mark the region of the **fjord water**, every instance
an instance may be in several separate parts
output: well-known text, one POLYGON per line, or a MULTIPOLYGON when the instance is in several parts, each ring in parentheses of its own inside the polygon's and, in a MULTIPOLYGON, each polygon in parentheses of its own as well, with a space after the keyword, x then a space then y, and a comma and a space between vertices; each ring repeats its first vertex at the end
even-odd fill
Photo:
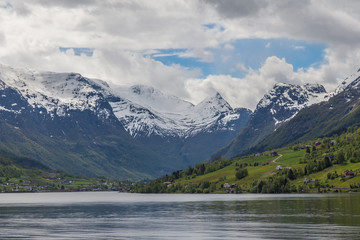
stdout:
POLYGON ((87 192, 83 193, 50 193, 0 194, 0 239, 240 239, 358 239, 360 231, 360 194, 309 194, 259 195, 255 194, 225 195, 196 195, 176 194, 172 195, 152 194, 134 194, 110 192, 87 192))

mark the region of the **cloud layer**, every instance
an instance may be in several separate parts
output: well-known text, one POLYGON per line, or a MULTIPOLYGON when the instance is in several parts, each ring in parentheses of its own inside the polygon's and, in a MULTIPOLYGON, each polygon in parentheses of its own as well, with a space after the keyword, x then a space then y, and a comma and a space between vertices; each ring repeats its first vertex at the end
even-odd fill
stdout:
MULTIPOLYGON (((261 97, 277 82, 301 83, 314 82, 324 84, 328 90, 332 90, 340 81, 360 67, 360 26, 360 1, 340 1, 326 0, 306 1, 230 0, 226 1, 208 0, 179 0, 169 1, 123 0, 119 1, 101 0, 59 1, 31 0, 27 1, 15 0, 10 1, 0 0, 0 63, 60 72, 79 72, 85 76, 103 79, 115 84, 145 84, 196 103, 218 91, 235 107, 248 107, 253 109, 261 97), (238 53, 232 43, 240 39, 287 39, 327 45, 323 61, 311 67, 296 69, 285 59, 275 55, 269 57, 256 69, 245 66, 243 61, 231 63, 244 73, 242 77, 236 77, 228 73, 204 76, 200 69, 182 66, 178 64, 165 64, 148 56, 162 49, 185 49, 180 57, 186 58, 190 57, 206 63, 219 61, 226 62, 228 58, 236 62, 236 57, 222 56, 220 60, 216 58, 219 51, 238 53), (78 53, 72 48, 84 48, 93 50, 92 55, 78 53)), ((304 46, 293 46, 299 51, 304 50, 304 46)), ((266 46, 271 49, 272 44, 266 46)))

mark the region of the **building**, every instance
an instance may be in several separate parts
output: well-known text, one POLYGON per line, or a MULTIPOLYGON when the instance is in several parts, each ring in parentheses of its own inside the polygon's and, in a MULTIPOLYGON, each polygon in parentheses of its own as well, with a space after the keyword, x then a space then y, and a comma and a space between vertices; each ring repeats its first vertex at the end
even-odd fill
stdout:
POLYGON ((223 187, 226 188, 230 188, 230 184, 228 183, 224 183, 223 187))
POLYGON ((278 153, 274 151, 275 152, 272 152, 271 151, 270 156, 278 156, 278 153))
POLYGON ((345 177, 350 178, 354 177, 354 172, 350 170, 351 171, 347 170, 344 172, 345 177))

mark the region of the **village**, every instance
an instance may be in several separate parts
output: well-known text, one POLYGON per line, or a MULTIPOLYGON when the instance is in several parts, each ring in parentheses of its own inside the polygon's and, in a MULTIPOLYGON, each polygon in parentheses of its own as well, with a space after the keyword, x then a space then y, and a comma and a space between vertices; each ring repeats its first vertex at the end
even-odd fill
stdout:
POLYGON ((88 182, 87 184, 84 182, 79 183, 75 180, 69 180, 58 178, 54 179, 47 179, 44 181, 36 181, 12 179, 7 181, 0 182, 0 193, 40 192, 63 192, 86 191, 118 191, 122 192, 127 191, 128 187, 128 183, 123 182, 119 182, 107 180, 100 180, 88 182))

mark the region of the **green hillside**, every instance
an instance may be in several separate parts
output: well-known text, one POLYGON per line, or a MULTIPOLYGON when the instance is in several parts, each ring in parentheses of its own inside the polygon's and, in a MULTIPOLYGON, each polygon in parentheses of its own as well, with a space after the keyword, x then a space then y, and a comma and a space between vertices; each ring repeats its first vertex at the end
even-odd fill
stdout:
POLYGON ((17 156, 7 152, 0 151, 0 192, 41 192, 64 191, 82 191, 105 190, 121 190, 123 186, 121 183, 102 178, 92 178, 73 175, 60 171, 55 171, 49 168, 38 161, 29 158, 17 156))
POLYGON ((229 160, 225 159, 218 159, 210 163, 198 164, 192 167, 161 177, 146 185, 138 185, 133 192, 154 193, 237 193, 245 192, 256 193, 278 193, 301 192, 325 192, 360 191, 360 127, 351 127, 343 135, 316 139, 282 148, 229 160), (350 176, 344 176, 347 169, 350 176))

